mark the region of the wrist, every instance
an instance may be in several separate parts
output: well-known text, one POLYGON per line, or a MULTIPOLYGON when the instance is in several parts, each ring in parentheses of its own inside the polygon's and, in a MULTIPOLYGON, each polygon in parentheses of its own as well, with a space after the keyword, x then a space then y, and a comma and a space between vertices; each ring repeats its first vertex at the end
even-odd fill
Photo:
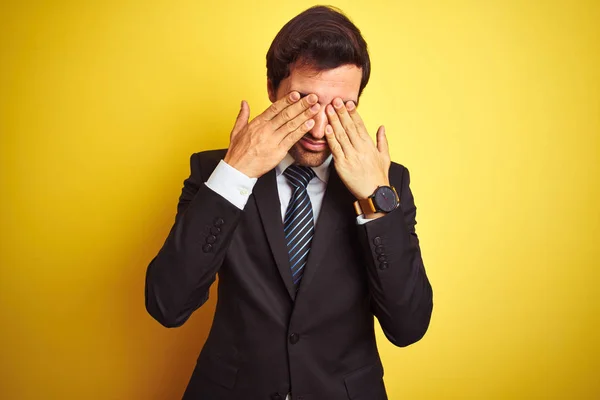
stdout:
POLYGON ((390 186, 389 180, 383 180, 378 183, 379 184, 372 185, 370 186, 370 190, 366 190, 366 191, 355 194, 355 198, 360 201, 364 200, 372 196, 380 186, 390 186))
POLYGON ((227 154, 226 155, 223 160, 226 164, 243 174, 249 178, 254 178, 252 179, 258 178, 258 176, 254 176, 254 174, 246 168, 238 161, 234 159, 227 154))

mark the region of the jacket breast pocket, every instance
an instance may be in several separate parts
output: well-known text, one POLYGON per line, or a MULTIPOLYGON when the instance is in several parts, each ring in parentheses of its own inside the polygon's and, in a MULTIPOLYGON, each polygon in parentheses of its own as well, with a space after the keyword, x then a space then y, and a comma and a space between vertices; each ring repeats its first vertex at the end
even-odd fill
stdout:
POLYGON ((349 399, 354 400, 387 400, 386 392, 383 380, 383 370, 381 366, 377 364, 363 367, 351 373, 344 378, 344 380, 349 399))

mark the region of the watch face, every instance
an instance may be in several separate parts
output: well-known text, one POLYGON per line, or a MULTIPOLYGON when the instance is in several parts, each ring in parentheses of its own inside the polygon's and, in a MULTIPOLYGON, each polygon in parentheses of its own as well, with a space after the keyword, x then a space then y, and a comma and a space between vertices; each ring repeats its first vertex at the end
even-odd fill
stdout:
POLYGON ((394 210, 398 205, 398 200, 396 195, 394 191, 390 187, 386 186, 380 186, 376 191, 374 195, 373 201, 377 209, 386 212, 390 212, 394 210))

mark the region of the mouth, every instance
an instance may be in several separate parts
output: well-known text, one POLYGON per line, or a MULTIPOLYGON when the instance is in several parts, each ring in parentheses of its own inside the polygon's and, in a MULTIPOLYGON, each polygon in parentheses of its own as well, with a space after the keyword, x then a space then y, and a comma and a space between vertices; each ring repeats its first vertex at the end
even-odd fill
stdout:
POLYGON ((327 142, 325 141, 315 141, 309 138, 305 137, 303 137, 299 142, 304 149, 310 151, 317 152, 324 151, 327 147, 327 142))

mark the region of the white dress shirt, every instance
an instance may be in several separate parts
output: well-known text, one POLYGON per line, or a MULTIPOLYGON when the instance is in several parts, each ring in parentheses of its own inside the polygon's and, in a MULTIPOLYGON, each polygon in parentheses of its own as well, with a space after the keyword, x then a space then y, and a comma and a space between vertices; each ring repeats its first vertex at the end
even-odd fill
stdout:
MULTIPOLYGON (((229 201, 241 210, 243 210, 252 192, 253 188, 257 181, 257 178, 251 178, 229 165, 223 160, 221 160, 205 184, 211 189, 229 201)), ((316 177, 311 180, 307 186, 307 190, 313 209, 313 213, 315 224, 317 223, 326 188, 330 173, 329 167, 332 161, 333 156, 331 154, 319 167, 313 167, 316 177)), ((281 216, 283 222, 286 210, 291 198, 293 190, 287 179, 283 173, 285 169, 294 163, 293 157, 288 153, 284 159, 275 167, 276 173, 277 186, 280 202, 281 216)), ((363 224, 371 220, 358 215, 357 220, 357 224, 363 224)))

